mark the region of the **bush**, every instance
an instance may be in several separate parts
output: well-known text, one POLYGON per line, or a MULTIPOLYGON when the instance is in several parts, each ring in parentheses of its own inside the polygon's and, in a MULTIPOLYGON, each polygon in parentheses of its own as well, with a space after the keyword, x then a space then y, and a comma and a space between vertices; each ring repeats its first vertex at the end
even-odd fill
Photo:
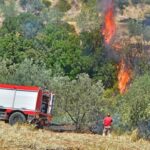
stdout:
POLYGON ((130 35, 135 36, 141 35, 143 32, 143 24, 137 20, 133 19, 131 19, 130 21, 129 19, 128 26, 128 27, 130 35))
POLYGON ((120 109, 121 107, 120 111, 122 115, 122 122, 125 124, 131 129, 139 128, 141 133, 145 135, 147 135, 147 132, 150 132, 147 130, 149 127, 149 123, 148 121, 150 117, 150 87, 150 80, 149 75, 148 73, 140 77, 137 77, 126 94, 124 96, 123 95, 119 101, 120 109), (145 127, 143 128, 143 124, 145 127), (143 130, 144 128, 146 129, 144 130, 143 130))
POLYGON ((143 121, 139 123, 138 124, 138 128, 139 136, 145 139, 149 139, 150 141, 150 120, 146 121, 143 121))
POLYGON ((53 78, 50 82, 54 84, 51 84, 50 89, 54 89, 55 93, 57 93, 56 98, 55 108, 59 115, 63 114, 67 114, 76 126, 77 131, 86 127, 91 123, 96 120, 97 113, 101 111, 102 111, 103 107, 102 105, 103 103, 103 99, 102 95, 104 90, 101 81, 95 82, 97 83, 92 82, 91 78, 86 74, 79 74, 76 79, 72 80, 66 77, 61 78, 63 77, 53 78))
POLYGON ((44 2, 45 6, 50 7, 51 5, 51 1, 47 0, 43 0, 43 4, 44 2))
POLYGON ((70 8, 71 10, 71 5, 69 4, 67 0, 61 0, 57 3, 56 7, 62 12, 65 12, 69 10, 70 8))

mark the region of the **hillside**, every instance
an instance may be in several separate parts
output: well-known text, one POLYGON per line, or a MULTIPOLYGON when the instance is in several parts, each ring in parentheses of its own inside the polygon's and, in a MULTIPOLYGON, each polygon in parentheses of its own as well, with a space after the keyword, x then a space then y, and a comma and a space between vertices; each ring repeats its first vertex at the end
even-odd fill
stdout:
MULTIPOLYGON (((89 130, 96 125, 103 127, 103 119, 108 113, 112 115, 114 131, 121 134, 131 134, 136 130, 141 139, 150 139, 150 68, 150 0, 54 0, 0 0, 0 83, 30 86, 38 86, 48 90, 55 94, 53 117, 54 124, 73 124, 77 131, 89 130)), ((106 138, 99 135, 70 133, 58 133, 49 131, 35 130, 27 126, 18 126, 10 127, 9 125, 1 123, 0 138, 2 147, 0 149, 45 149, 57 150, 70 149, 107 149, 118 150, 122 149, 149 150, 150 146, 148 142, 141 140, 132 143, 131 137, 125 136, 106 138)), ((2 111, 5 112, 7 108, 2 106, 2 111)))
POLYGON ((0 134, 0 149, 3 150, 109 150, 149 150, 150 148, 150 143, 147 142, 142 140, 136 142, 132 142, 130 138, 128 136, 124 137, 125 136, 119 137, 115 136, 109 137, 103 137, 100 135, 89 134, 69 133, 60 133, 43 130, 36 130, 34 129, 30 126, 24 126, 18 125, 14 126, 10 126, 1 122, 0 123, 0 129, 1 127, 0 134))

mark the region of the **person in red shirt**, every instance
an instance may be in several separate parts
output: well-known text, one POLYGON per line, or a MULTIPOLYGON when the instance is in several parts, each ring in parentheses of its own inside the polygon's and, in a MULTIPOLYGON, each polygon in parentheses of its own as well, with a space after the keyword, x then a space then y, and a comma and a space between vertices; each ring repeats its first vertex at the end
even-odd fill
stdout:
POLYGON ((111 128, 113 120, 109 113, 108 113, 106 117, 104 118, 103 123, 104 127, 103 132, 103 136, 109 135, 110 137, 111 129, 111 128))

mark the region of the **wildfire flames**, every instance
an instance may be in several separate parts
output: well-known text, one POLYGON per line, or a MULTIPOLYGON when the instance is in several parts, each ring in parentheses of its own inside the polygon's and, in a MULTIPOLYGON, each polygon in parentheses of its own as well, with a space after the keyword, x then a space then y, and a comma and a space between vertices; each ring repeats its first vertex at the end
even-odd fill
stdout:
POLYGON ((105 39, 105 43, 109 45, 111 41, 111 40, 113 37, 116 31, 116 26, 114 16, 114 2, 115 1, 111 0, 110 4, 108 4, 108 5, 104 13, 105 13, 104 17, 105 23, 104 21, 104 26, 102 30, 102 33, 105 39))
MULTIPOLYGON (((107 7, 104 13, 104 25, 102 31, 102 35, 104 36, 105 44, 110 45, 113 37, 114 37, 114 36, 116 32, 116 25, 114 15, 114 0, 109 0, 108 3, 107 7)), ((118 88, 121 94, 123 94, 126 90, 128 84, 131 78, 131 71, 127 65, 125 61, 126 60, 122 58, 118 65, 118 88)), ((116 43, 112 45, 112 48, 115 48, 116 51, 120 52, 121 48, 122 49, 121 45, 116 43)))
POLYGON ((126 64, 124 59, 123 58, 119 64, 118 69, 119 69, 118 76, 118 82, 119 80, 118 87, 119 89, 121 94, 122 94, 126 91, 126 87, 130 80, 131 72, 131 71, 126 64))

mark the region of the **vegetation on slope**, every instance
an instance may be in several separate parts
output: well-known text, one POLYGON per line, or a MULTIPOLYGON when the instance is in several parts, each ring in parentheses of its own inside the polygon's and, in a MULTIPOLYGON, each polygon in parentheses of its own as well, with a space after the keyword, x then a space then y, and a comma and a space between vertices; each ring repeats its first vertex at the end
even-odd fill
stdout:
POLYGON ((131 131, 137 128, 140 129, 146 128, 146 130, 141 130, 143 138, 150 138, 149 119, 150 121, 149 108, 150 100, 148 91, 150 81, 145 79, 145 76, 149 76, 150 61, 149 50, 150 49, 148 44, 150 39, 149 28, 149 17, 150 7, 148 1, 128 0, 124 1, 116 0, 116 17, 118 28, 120 27, 119 32, 114 40, 118 40, 122 45, 123 52, 117 56, 111 52, 110 48, 105 47, 100 30, 103 23, 102 9, 103 5, 95 0, 52 0, 37 0, 31 1, 25 0, 13 1, 7 0, 8 1, 0 0, 0 13, 2 24, 0 31, 0 82, 17 84, 45 86, 56 93, 55 106, 55 114, 54 121, 59 122, 72 123, 76 124, 77 129, 86 128, 98 121, 102 126, 102 118, 107 112, 111 113, 114 119, 114 126, 115 130, 124 131, 131 131), (124 95, 120 95, 117 86, 117 63, 122 55, 128 61, 131 66, 132 72, 132 80, 127 93, 124 95), (137 86, 139 87, 136 91, 137 86))

